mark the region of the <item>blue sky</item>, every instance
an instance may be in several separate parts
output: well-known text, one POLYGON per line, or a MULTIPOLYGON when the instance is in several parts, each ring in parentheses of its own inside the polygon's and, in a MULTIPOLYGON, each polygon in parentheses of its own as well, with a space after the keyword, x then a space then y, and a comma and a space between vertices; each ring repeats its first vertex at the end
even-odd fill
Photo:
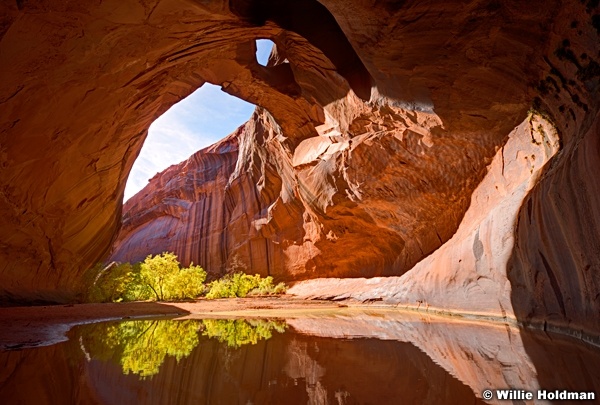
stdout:
MULTIPOLYGON (((183 161, 197 151, 214 143, 225 137, 250 118, 255 106, 221 91, 219 86, 211 85, 207 83, 183 100, 173 106, 151 124, 148 134, 139 156, 134 164, 126 185, 124 201, 126 201, 145 186, 154 175, 172 165, 183 161)), ((260 64, 265 64, 271 51, 272 42, 267 40, 258 40, 257 45, 257 58, 260 64)))

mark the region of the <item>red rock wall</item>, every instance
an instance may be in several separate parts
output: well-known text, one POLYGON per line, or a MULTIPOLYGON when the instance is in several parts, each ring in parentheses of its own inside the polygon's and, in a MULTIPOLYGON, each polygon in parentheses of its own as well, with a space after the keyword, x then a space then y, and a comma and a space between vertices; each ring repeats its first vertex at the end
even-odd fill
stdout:
POLYGON ((552 54, 546 60, 551 72, 539 86, 541 103, 553 117, 563 136, 563 150, 553 160, 538 183, 523 202, 518 215, 518 227, 515 234, 516 244, 508 265, 508 277, 512 287, 511 298, 516 316, 525 323, 541 324, 546 329, 557 327, 577 335, 599 336, 600 332, 600 244, 600 224, 598 220, 600 211, 600 186, 596 175, 600 167, 599 153, 600 117, 599 113, 600 97, 600 10, 597 2, 587 2, 568 13, 560 14, 552 34, 552 54), (552 85, 551 78, 556 79, 559 86, 552 85))
POLYGON ((141 261, 159 245, 163 251, 177 251, 181 260, 194 261, 208 267, 219 266, 223 231, 227 223, 224 204, 228 180, 235 167, 238 154, 238 145, 236 133, 217 144, 198 152, 181 164, 172 166, 161 175, 154 176, 148 187, 126 203, 121 233, 128 236, 118 243, 118 249, 113 255, 115 260, 126 260, 141 261))
MULTIPOLYGON (((497 239, 467 232, 457 248, 436 249, 455 237, 462 224, 486 223, 495 235, 517 240, 507 267, 495 261, 484 264, 492 283, 482 291, 495 291, 488 302, 501 301, 502 311, 531 319, 548 319, 585 326, 598 304, 595 212, 598 206, 593 178, 598 127, 598 8, 593 1, 516 1, 376 2, 323 0, 286 3, 270 0, 197 3, 190 1, 51 2, 40 0, 0 5, 0 104, 0 300, 73 300, 81 290, 87 267, 106 258, 116 237, 114 258, 138 260, 147 254, 170 250, 219 274, 237 260, 250 271, 290 280, 320 277, 404 276, 424 294, 417 299, 459 309, 478 300, 460 298, 464 291, 478 291, 476 253, 467 251, 468 240, 480 241, 476 252, 495 252, 497 239), (207 81, 263 108, 236 134, 158 176, 125 207, 123 232, 119 233, 123 186, 150 124, 162 111, 207 81), (556 122, 563 150, 552 159, 522 206, 511 206, 518 214, 517 232, 482 215, 463 218, 494 156, 506 145, 512 130, 524 121, 531 105, 556 122), (278 47, 268 68, 255 61, 255 38, 271 38, 278 47), (445 289, 449 269, 417 263, 443 263, 451 258, 473 264, 457 268, 457 277, 466 283, 445 289), (507 309, 507 294, 514 309, 507 309)), ((499 305, 481 304, 477 310, 497 312, 499 305)), ((509 181, 521 184, 519 173, 509 181)))
POLYGON ((368 279, 323 279, 298 283, 289 292, 303 297, 340 299, 348 297, 364 301, 378 301, 415 308, 458 311, 474 314, 515 318, 511 300, 511 288, 506 269, 515 248, 515 235, 518 213, 527 195, 534 187, 544 169, 559 150, 559 137, 554 126, 538 115, 532 115, 512 131, 507 142, 498 151, 488 169, 488 173, 472 194, 469 208, 465 214, 457 231, 447 242, 400 277, 380 277, 368 279))
POLYGON ((599 333, 600 290, 597 217, 599 189, 594 174, 598 169, 598 135, 600 131, 598 113, 600 69, 590 51, 599 56, 598 31, 591 23, 599 11, 590 3, 565 8, 559 11, 549 37, 549 55, 543 58, 544 77, 537 84, 533 107, 543 113, 552 123, 527 120, 514 132, 493 161, 485 178, 473 194, 471 204, 454 236, 439 249, 416 265, 401 277, 346 280, 315 280, 297 284, 290 292, 304 297, 351 298, 366 301, 382 301, 424 310, 451 311, 510 319, 518 322, 593 340, 599 333), (536 138, 540 133, 551 134, 555 129, 560 136, 561 150, 555 154, 557 144, 536 138))
POLYGON ((600 188, 596 175, 600 169, 600 164, 598 160, 600 127, 600 116, 597 115, 588 129, 582 129, 579 139, 568 147, 556 164, 536 186, 523 202, 518 217, 517 241, 508 265, 508 277, 512 286, 511 297, 516 315, 525 322, 548 324, 593 335, 600 331, 600 268, 599 219, 600 188))
MULTIPOLYGON (((221 159, 228 159, 232 154, 219 158, 219 144, 156 176, 149 185, 125 205, 124 224, 110 260, 139 261, 147 255, 173 250, 184 264, 199 263, 212 273, 221 273, 232 268, 233 261, 247 270, 288 280, 311 278, 322 276, 366 276, 399 274, 411 267, 419 258, 435 249, 450 235, 468 203, 461 190, 468 190, 475 185, 473 179, 448 179, 446 169, 451 164, 458 173, 473 170, 472 161, 455 158, 452 135, 443 133, 433 140, 430 130, 440 127, 436 114, 419 112, 412 113, 394 106, 370 108, 353 96, 338 103, 337 108, 348 115, 357 115, 342 135, 343 126, 325 109, 329 122, 316 128, 321 135, 302 141, 291 154, 282 143, 279 130, 267 113, 257 113, 244 128, 226 139, 238 139, 240 148, 235 169, 232 162, 221 164, 221 159), (209 171, 220 179, 216 182, 199 174, 209 171), (432 195, 442 194, 448 197, 443 206, 432 195)), ((493 148, 493 144, 473 141, 470 146, 481 152, 493 148)))

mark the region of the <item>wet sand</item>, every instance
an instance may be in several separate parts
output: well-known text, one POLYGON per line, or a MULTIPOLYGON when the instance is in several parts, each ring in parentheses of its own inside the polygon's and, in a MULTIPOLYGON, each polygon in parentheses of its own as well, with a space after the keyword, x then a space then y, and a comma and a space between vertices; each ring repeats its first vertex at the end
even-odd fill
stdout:
POLYGON ((21 307, 0 307, 0 350, 7 350, 50 345, 67 339, 66 334, 74 325, 106 321, 132 318, 161 317, 170 318, 220 316, 257 316, 269 314, 273 317, 284 316, 278 312, 303 312, 335 310, 348 305, 327 301, 307 300, 284 297, 254 297, 210 300, 202 299, 191 302, 140 302, 116 303, 60 305, 21 307))

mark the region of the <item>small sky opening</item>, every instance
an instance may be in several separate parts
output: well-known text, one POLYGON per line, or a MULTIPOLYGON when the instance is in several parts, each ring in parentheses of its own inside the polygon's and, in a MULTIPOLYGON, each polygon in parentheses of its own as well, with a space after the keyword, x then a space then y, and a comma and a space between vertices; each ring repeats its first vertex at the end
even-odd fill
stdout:
POLYGON ((265 39, 257 39, 256 42, 257 50, 256 55, 258 63, 263 66, 266 66, 272 49, 274 44, 271 40, 265 39))

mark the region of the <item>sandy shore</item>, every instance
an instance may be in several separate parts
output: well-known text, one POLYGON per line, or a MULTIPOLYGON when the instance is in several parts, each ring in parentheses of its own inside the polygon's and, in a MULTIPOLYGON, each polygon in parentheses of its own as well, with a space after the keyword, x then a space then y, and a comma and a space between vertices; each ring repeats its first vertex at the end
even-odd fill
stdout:
POLYGON ((13 350, 23 348, 50 345, 67 339, 66 334, 74 325, 105 321, 144 317, 193 318, 224 316, 262 316, 283 317, 294 313, 335 310, 348 305, 328 301, 306 300, 283 297, 260 297, 256 298, 244 298, 209 300, 198 300, 194 302, 159 303, 147 302, 59 305, 24 307, 8 307, 0 308, 0 350, 13 350))

